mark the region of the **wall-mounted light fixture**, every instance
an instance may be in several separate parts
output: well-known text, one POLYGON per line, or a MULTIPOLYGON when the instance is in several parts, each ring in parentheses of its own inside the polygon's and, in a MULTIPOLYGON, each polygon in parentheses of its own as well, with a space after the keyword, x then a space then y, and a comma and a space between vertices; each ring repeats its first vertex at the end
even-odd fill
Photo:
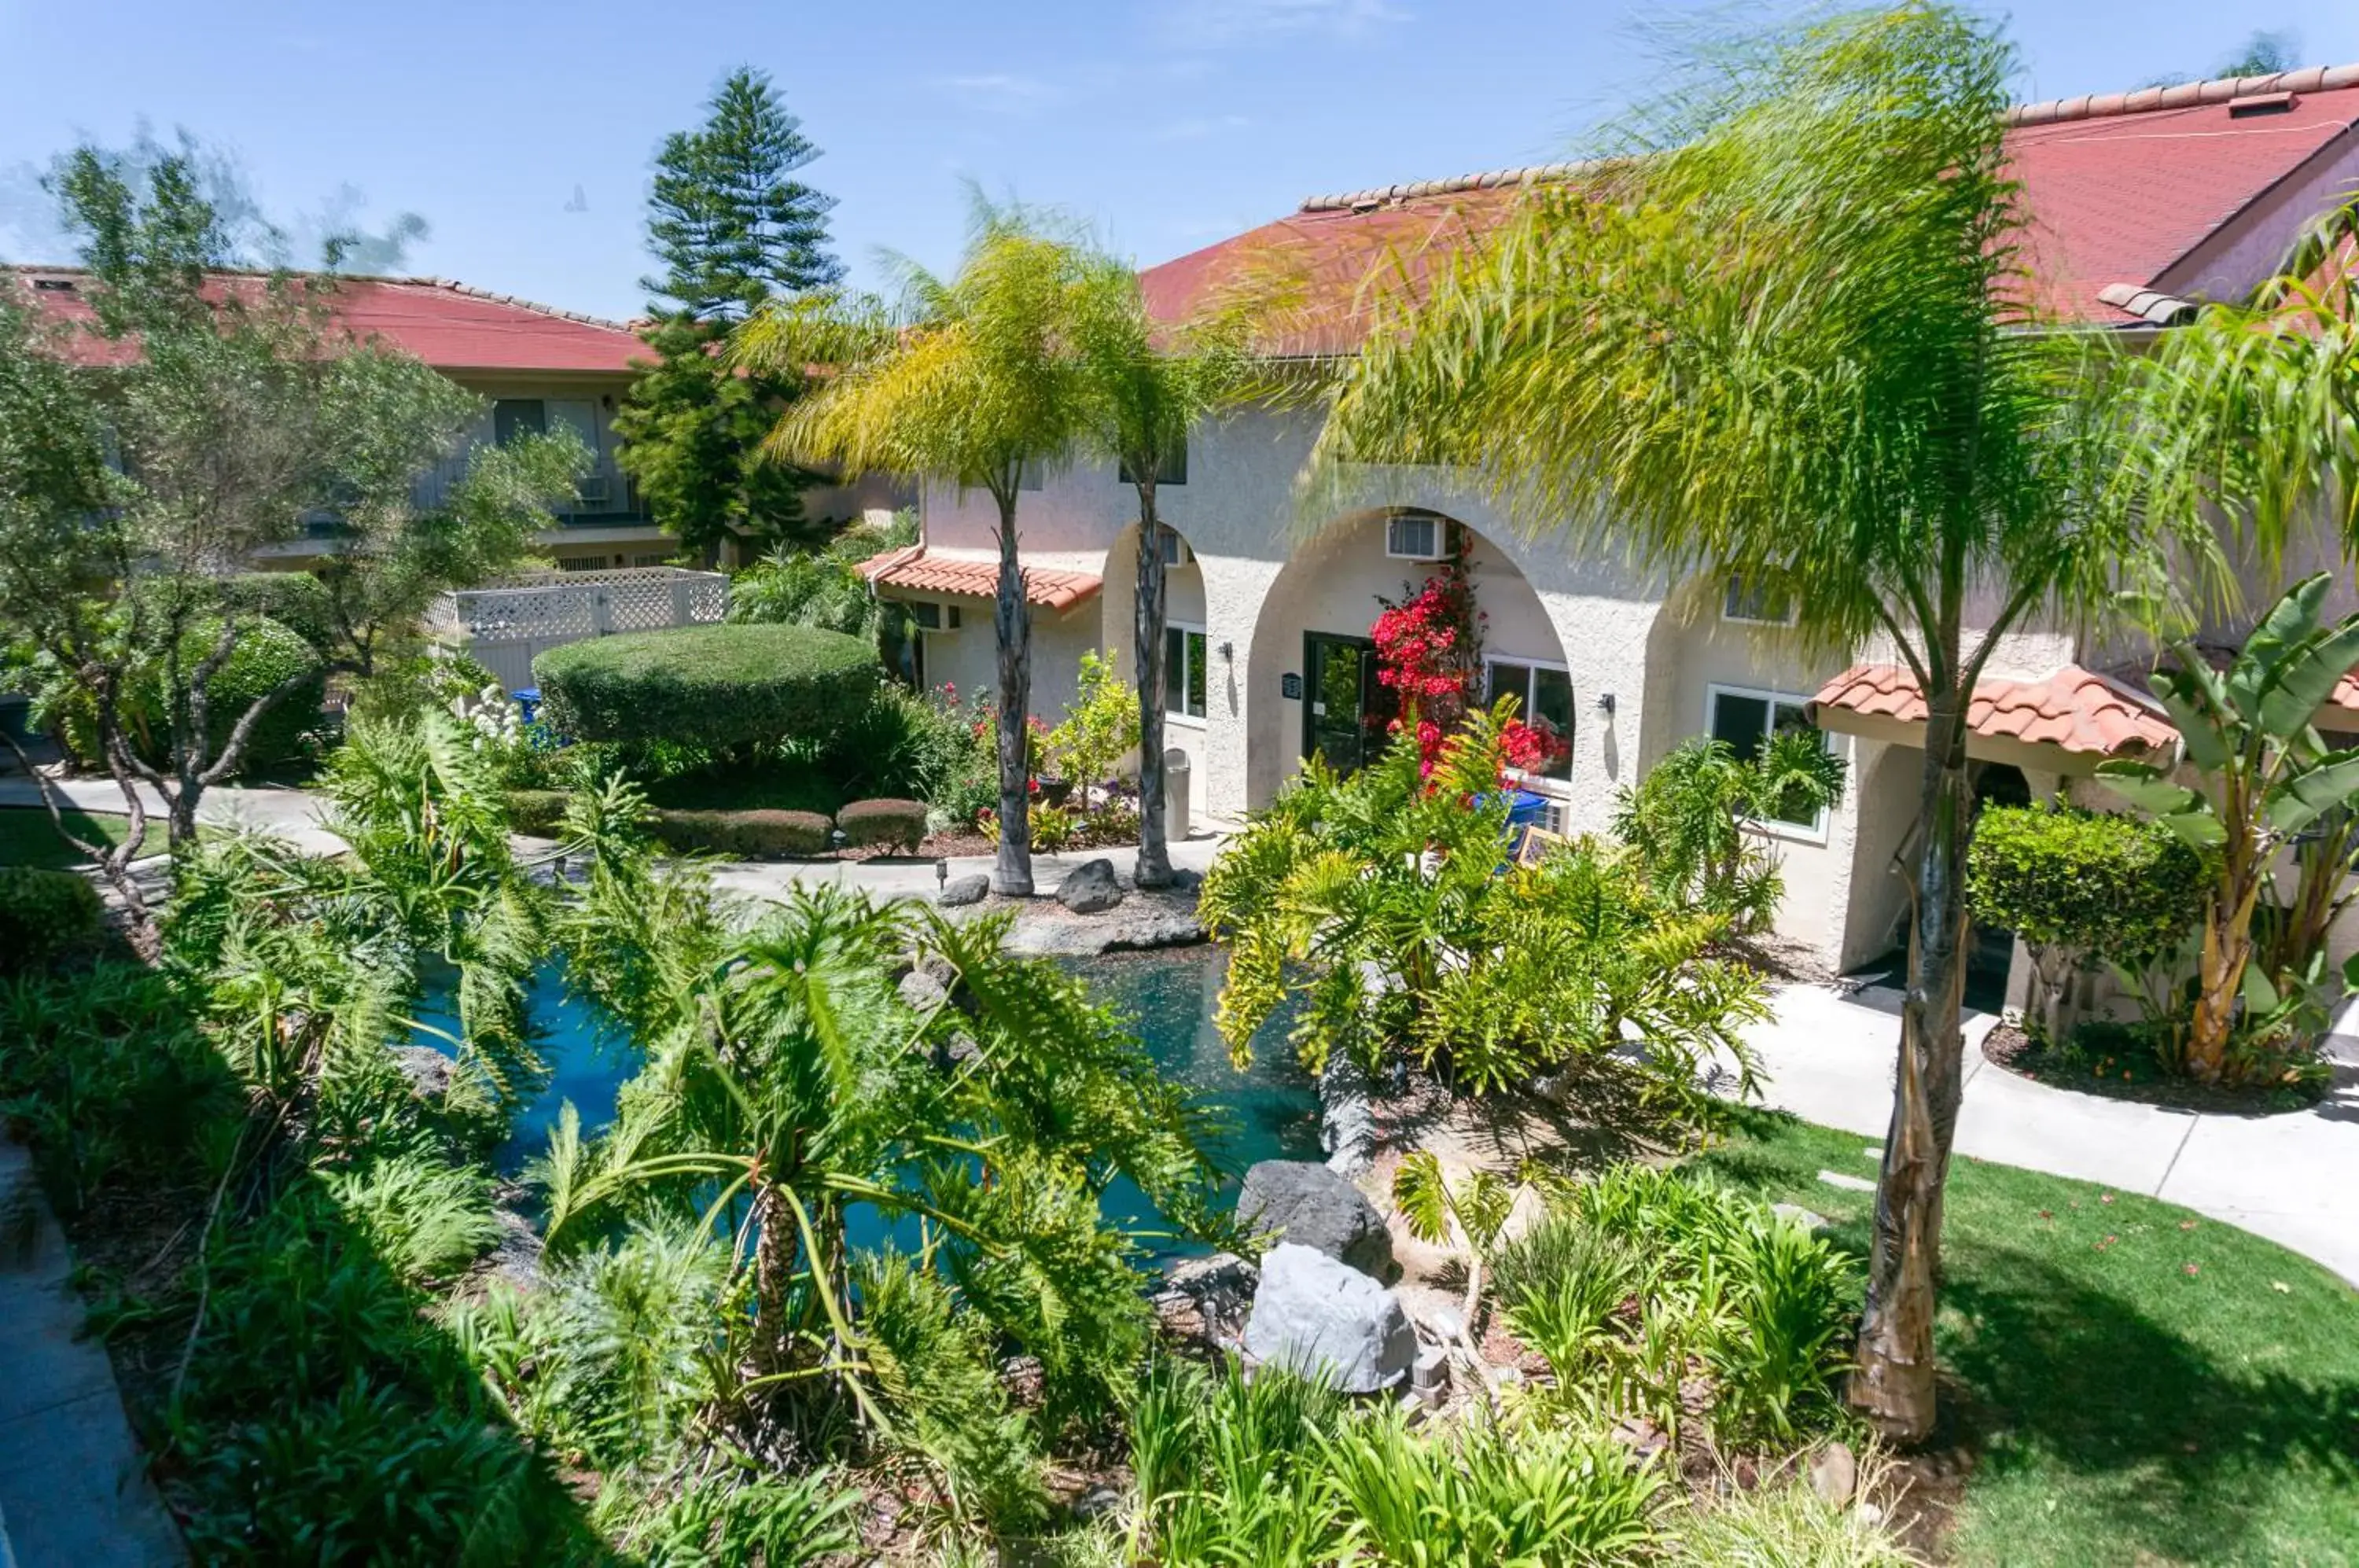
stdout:
POLYGON ((1610 716, 1614 713, 1616 707, 1616 699, 1614 693, 1606 691, 1598 696, 1595 705, 1598 711, 1610 716))
POLYGON ((1218 652, 1225 662, 1234 662, 1234 643, 1229 641, 1224 641, 1218 647, 1218 652))

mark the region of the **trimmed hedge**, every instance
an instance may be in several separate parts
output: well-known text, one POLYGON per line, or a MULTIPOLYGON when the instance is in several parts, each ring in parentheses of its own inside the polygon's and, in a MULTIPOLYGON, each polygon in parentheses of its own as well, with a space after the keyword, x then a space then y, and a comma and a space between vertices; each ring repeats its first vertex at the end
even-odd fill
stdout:
POLYGON ((534 660, 534 675, 544 699, 543 719, 553 730, 580 740, 645 744, 663 742, 724 749, 762 742, 790 740, 827 743, 863 716, 875 697, 882 670, 872 644, 857 637, 795 625, 734 624, 692 626, 589 639, 547 650, 534 660))
POLYGON ((221 589, 223 604, 242 614, 265 615, 296 633, 324 657, 332 652, 337 640, 330 593, 319 578, 306 571, 242 572, 223 581, 221 589))
POLYGON ((72 872, 18 866, 0 867, 0 970, 29 969, 43 965, 57 953, 94 940, 103 929, 103 907, 97 891, 84 877, 72 872))
POLYGON ((817 812, 779 810, 718 811, 658 810, 650 814, 647 829, 659 843, 678 853, 712 852, 739 858, 819 855, 832 848, 832 822, 817 812))
POLYGON ((924 802, 903 799, 874 799, 851 802, 838 812, 836 821, 851 846, 861 847, 890 844, 914 853, 926 834, 929 809, 924 802))
POLYGON ((506 794, 509 831, 538 836, 551 836, 559 830, 566 811, 570 797, 566 791, 552 789, 514 789, 506 794))

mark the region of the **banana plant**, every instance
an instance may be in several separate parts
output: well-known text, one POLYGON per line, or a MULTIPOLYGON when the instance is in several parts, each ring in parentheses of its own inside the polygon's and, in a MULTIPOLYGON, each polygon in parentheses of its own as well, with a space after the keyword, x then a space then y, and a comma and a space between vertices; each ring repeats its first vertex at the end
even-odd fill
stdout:
MULTIPOLYGON (((2184 1069, 2199 1081, 2217 1082, 2230 1073, 2229 1050, 2243 1014, 2276 1013, 2290 974, 2270 975, 2256 965, 2256 911, 2273 890, 2277 858, 2332 812, 2349 811, 2359 799, 2359 748, 2329 750, 2311 722, 2336 685, 2359 659, 2359 614, 2322 626, 2320 616, 2331 580, 2321 572, 2293 584, 2272 605, 2225 670, 2215 670, 2186 641, 2172 645, 2173 665, 2153 676, 2151 685, 2181 735, 2184 760, 2201 776, 2200 789, 2180 782, 2169 770, 2142 763, 2111 760, 2096 769, 2101 781, 2212 860, 2197 960, 2197 994, 2184 1069)), ((2306 969, 2308 954, 2286 954, 2293 970, 2306 969)), ((2359 985, 2359 973, 2348 973, 2345 984, 2359 985)), ((2348 866, 2331 868, 2337 882, 2348 866)))

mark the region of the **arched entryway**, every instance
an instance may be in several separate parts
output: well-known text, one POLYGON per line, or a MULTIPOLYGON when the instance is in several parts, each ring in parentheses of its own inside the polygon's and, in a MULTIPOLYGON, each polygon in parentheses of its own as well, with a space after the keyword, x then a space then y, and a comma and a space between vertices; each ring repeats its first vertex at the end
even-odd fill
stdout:
POLYGON ((1437 512, 1390 507, 1345 514, 1296 549, 1260 599, 1246 661, 1253 695, 1245 705, 1247 801, 1265 806, 1310 754, 1348 769, 1380 749, 1392 713, 1391 694, 1377 682, 1370 628, 1386 601, 1399 602, 1443 569, 1441 553, 1462 544, 1474 600, 1482 614, 1483 697, 1512 692, 1527 713, 1560 731, 1568 754, 1533 784, 1546 793, 1560 793, 1571 772, 1576 703, 1563 646, 1538 593, 1505 550, 1458 520, 1437 512))

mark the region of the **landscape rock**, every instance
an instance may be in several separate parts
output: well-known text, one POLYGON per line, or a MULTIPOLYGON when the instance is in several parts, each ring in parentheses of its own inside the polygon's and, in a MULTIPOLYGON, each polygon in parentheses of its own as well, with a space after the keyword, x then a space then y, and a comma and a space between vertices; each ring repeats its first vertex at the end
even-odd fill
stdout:
POLYGON ((1210 1348, 1233 1349, 1238 1345, 1256 1291, 1259 1273, 1252 1263, 1231 1253, 1218 1253, 1203 1258, 1185 1259, 1171 1266, 1151 1303, 1164 1330, 1177 1339, 1200 1343, 1210 1348))
POLYGON ((1142 906, 1125 910, 1114 919, 1113 929, 1104 934, 1101 951, 1143 951, 1199 944, 1207 939, 1203 928, 1193 915, 1170 909, 1142 906))
POLYGON ((1056 892, 1057 900, 1067 909, 1077 914, 1093 914, 1114 908, 1125 898, 1112 860, 1102 856, 1085 863, 1067 875, 1056 892))
POLYGON ((430 1047, 421 1046, 396 1047, 393 1052, 396 1066, 407 1081, 411 1093, 421 1100, 440 1100, 446 1094, 451 1085, 454 1063, 451 1057, 430 1047))
POLYGON ((942 907, 960 907, 980 903, 990 892, 990 879, 987 874, 978 873, 949 879, 938 892, 937 904, 942 907))
POLYGON ((529 1221, 514 1210, 500 1205, 493 1210, 501 1230, 501 1237, 485 1260, 485 1270, 490 1278, 508 1283, 522 1291, 530 1291, 541 1285, 544 1243, 529 1221))
POLYGON ((913 1010, 922 1013, 932 1009, 949 1001, 949 992, 943 984, 923 970, 913 969, 900 978, 897 988, 901 1000, 913 1010))
POLYGON ((1250 1232, 1274 1232, 1280 1241, 1312 1249, 1380 1280, 1389 1275, 1394 1262, 1390 1232, 1374 1206, 1348 1180, 1327 1166, 1312 1162, 1269 1160, 1257 1163, 1246 1171, 1238 1201, 1238 1221, 1250 1232))
POLYGON ((1814 1230, 1822 1228, 1829 1223, 1826 1217, 1801 1205, 1788 1203, 1778 1203, 1771 1205, 1774 1214, 1799 1223, 1806 1229, 1814 1230))
POLYGON ((1343 1392, 1373 1394, 1400 1386, 1410 1371, 1418 1348, 1415 1333, 1397 1298, 1369 1276, 1310 1247, 1281 1242, 1266 1256, 1245 1333, 1245 1353, 1257 1364, 1278 1367, 1328 1381, 1343 1392))
POLYGON ((1328 1166, 1346 1179, 1356 1178, 1373 1166, 1378 1133, 1373 1106, 1374 1084, 1348 1051, 1332 1051, 1319 1082, 1321 1148, 1329 1153, 1328 1166))

